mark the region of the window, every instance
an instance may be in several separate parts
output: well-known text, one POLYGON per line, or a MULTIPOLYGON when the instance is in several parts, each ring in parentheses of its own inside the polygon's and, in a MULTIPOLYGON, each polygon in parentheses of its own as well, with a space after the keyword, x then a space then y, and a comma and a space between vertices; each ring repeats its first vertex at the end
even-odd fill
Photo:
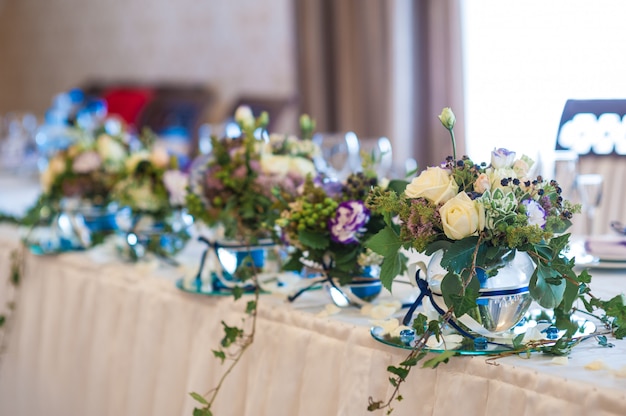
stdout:
POLYGON ((626 26, 624 22, 626 3, 618 0, 599 0, 592 2, 577 0, 521 0, 461 0, 464 50, 465 90, 465 121, 468 154, 476 160, 488 160, 489 152, 495 147, 504 147, 545 160, 551 158, 563 106, 568 98, 587 99, 626 98, 626 26))

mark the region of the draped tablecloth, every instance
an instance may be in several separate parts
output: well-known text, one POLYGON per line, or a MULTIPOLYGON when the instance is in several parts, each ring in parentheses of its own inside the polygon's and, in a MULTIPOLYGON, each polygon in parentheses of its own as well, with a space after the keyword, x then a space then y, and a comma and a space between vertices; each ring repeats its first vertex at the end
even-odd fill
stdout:
MULTIPOLYGON (((204 393, 216 385, 225 368, 213 355, 223 334, 221 321, 236 326, 244 316, 245 298, 236 302, 229 297, 209 297, 182 292, 173 285, 181 270, 164 264, 144 263, 132 264, 97 254, 93 251, 41 257, 27 253, 25 270, 0 365, 0 415, 12 416, 135 415, 191 415, 195 404, 188 392, 204 393)), ((369 334, 369 319, 353 307, 323 318, 319 313, 330 300, 324 291, 309 292, 292 304, 279 295, 261 296, 255 342, 228 378, 214 406, 215 415, 365 415, 369 396, 383 400, 392 392, 386 367, 400 363, 408 352, 378 343, 369 334)), ((435 369, 414 369, 400 391, 405 400, 394 403, 394 415, 563 415, 567 414, 626 415, 626 342, 613 340, 615 348, 603 348, 591 339, 576 347, 565 365, 555 365, 550 357, 534 354, 531 359, 509 357, 498 360, 496 365, 487 364, 485 357, 457 357, 435 369), (584 367, 598 359, 606 368, 592 372, 584 367)), ((10 250, 18 245, 15 228, 0 227, 0 282, 7 279, 10 250)), ((598 272, 592 287, 600 288, 603 296, 620 292, 626 285, 625 272, 598 272)), ((7 293, 2 282, 0 303, 7 293)))

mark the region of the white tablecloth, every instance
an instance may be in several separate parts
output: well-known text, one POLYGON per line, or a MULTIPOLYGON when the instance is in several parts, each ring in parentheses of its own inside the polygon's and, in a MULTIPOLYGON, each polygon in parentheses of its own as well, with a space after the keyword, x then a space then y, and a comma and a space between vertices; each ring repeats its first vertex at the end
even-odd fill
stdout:
MULTIPOLYGON (((178 290, 174 284, 181 271, 170 266, 135 265, 108 258, 97 251, 44 257, 28 254, 25 272, 0 369, 0 416, 144 415, 191 415, 195 403, 188 392, 204 393, 215 386, 225 367, 212 355, 223 333, 220 321, 237 325, 243 316, 244 301, 235 302, 229 297, 212 297, 189 294, 178 290)), ((365 415, 368 398, 385 399, 391 391, 386 368, 403 360, 407 352, 378 343, 369 334, 369 320, 352 307, 330 317, 316 316, 330 301, 323 291, 309 292, 291 305, 276 295, 262 295, 255 342, 226 382, 213 410, 215 415, 365 415)), ((598 415, 626 415, 626 342, 614 340, 615 348, 601 348, 591 339, 575 349, 566 365, 554 365, 551 358, 535 354, 532 358, 510 357, 498 361, 499 365, 487 364, 484 357, 457 357, 436 369, 415 369, 401 391, 404 401, 394 403, 395 415, 448 415, 458 413, 469 415, 598 415), (584 366, 599 359, 607 368, 591 372, 584 366)), ((595 285, 602 295, 616 293, 626 287, 626 275, 622 272, 597 272, 595 285)), ((7 279, 9 250, 17 245, 15 228, 0 227, 0 280, 7 279)))

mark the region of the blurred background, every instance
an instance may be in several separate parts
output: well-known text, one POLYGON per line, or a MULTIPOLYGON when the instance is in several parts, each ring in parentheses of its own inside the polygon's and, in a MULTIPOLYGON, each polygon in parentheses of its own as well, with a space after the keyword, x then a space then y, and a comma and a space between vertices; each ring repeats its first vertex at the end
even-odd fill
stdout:
POLYGON ((239 103, 253 103, 272 110, 273 131, 296 131, 298 114, 306 112, 317 120, 317 131, 336 132, 354 131, 360 139, 388 137, 392 143, 394 163, 402 164, 409 155, 421 166, 438 163, 450 153, 449 138, 436 117, 444 106, 453 107, 459 121, 456 130, 461 153, 468 153, 478 160, 488 160, 488 152, 495 147, 507 147, 550 162, 565 103, 568 99, 626 98, 626 83, 622 82, 626 61, 625 47, 626 29, 620 19, 626 13, 626 4, 616 0, 599 0, 592 4, 581 0, 529 1, 409 0, 203 0, 181 0, 175 3, 164 0, 18 0, 0 0, 0 114, 29 112, 40 122, 56 94, 75 88, 108 96, 115 103, 131 91, 136 101, 133 114, 158 117, 163 108, 145 109, 147 99, 168 91, 199 101, 187 136, 198 136, 197 128, 206 123, 222 123, 239 103))

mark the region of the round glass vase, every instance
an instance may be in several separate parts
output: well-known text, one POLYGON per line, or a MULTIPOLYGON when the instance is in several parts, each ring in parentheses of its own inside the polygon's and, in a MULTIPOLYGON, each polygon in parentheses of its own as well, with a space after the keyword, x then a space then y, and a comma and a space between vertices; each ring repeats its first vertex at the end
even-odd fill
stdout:
POLYGON ((382 288, 382 283, 379 278, 380 270, 379 266, 367 266, 360 275, 352 278, 349 283, 340 284, 340 279, 336 278, 328 278, 325 284, 327 290, 334 304, 339 307, 356 306, 361 306, 375 300, 381 292, 382 288))
MULTIPOLYGON (((479 297, 476 301, 476 307, 460 317, 455 317, 456 321, 476 335, 490 337, 500 337, 515 327, 523 318, 532 303, 532 298, 529 291, 529 283, 536 266, 526 252, 515 251, 503 257, 503 266, 498 268, 492 276, 488 276, 484 268, 477 265, 476 273, 480 283, 479 297)), ((450 306, 445 304, 441 289, 441 283, 447 272, 440 264, 444 251, 439 251, 432 255, 426 272, 428 284, 433 294, 432 299, 441 309, 447 311, 450 306)))
POLYGON ((118 211, 116 218, 118 239, 117 244, 118 251, 123 258, 134 261, 144 258, 148 253, 152 253, 164 259, 168 259, 181 251, 185 246, 190 237, 189 229, 193 223, 193 218, 183 209, 175 209, 163 219, 159 219, 148 213, 136 213, 127 207, 118 211))
POLYGON ((254 243, 247 243, 235 240, 222 240, 211 243, 212 249, 216 259, 215 269, 210 274, 212 291, 217 292, 230 292, 236 287, 242 288, 247 292, 255 290, 255 286, 249 278, 253 275, 259 277, 265 274, 278 271, 278 245, 270 238, 258 240, 254 243))

